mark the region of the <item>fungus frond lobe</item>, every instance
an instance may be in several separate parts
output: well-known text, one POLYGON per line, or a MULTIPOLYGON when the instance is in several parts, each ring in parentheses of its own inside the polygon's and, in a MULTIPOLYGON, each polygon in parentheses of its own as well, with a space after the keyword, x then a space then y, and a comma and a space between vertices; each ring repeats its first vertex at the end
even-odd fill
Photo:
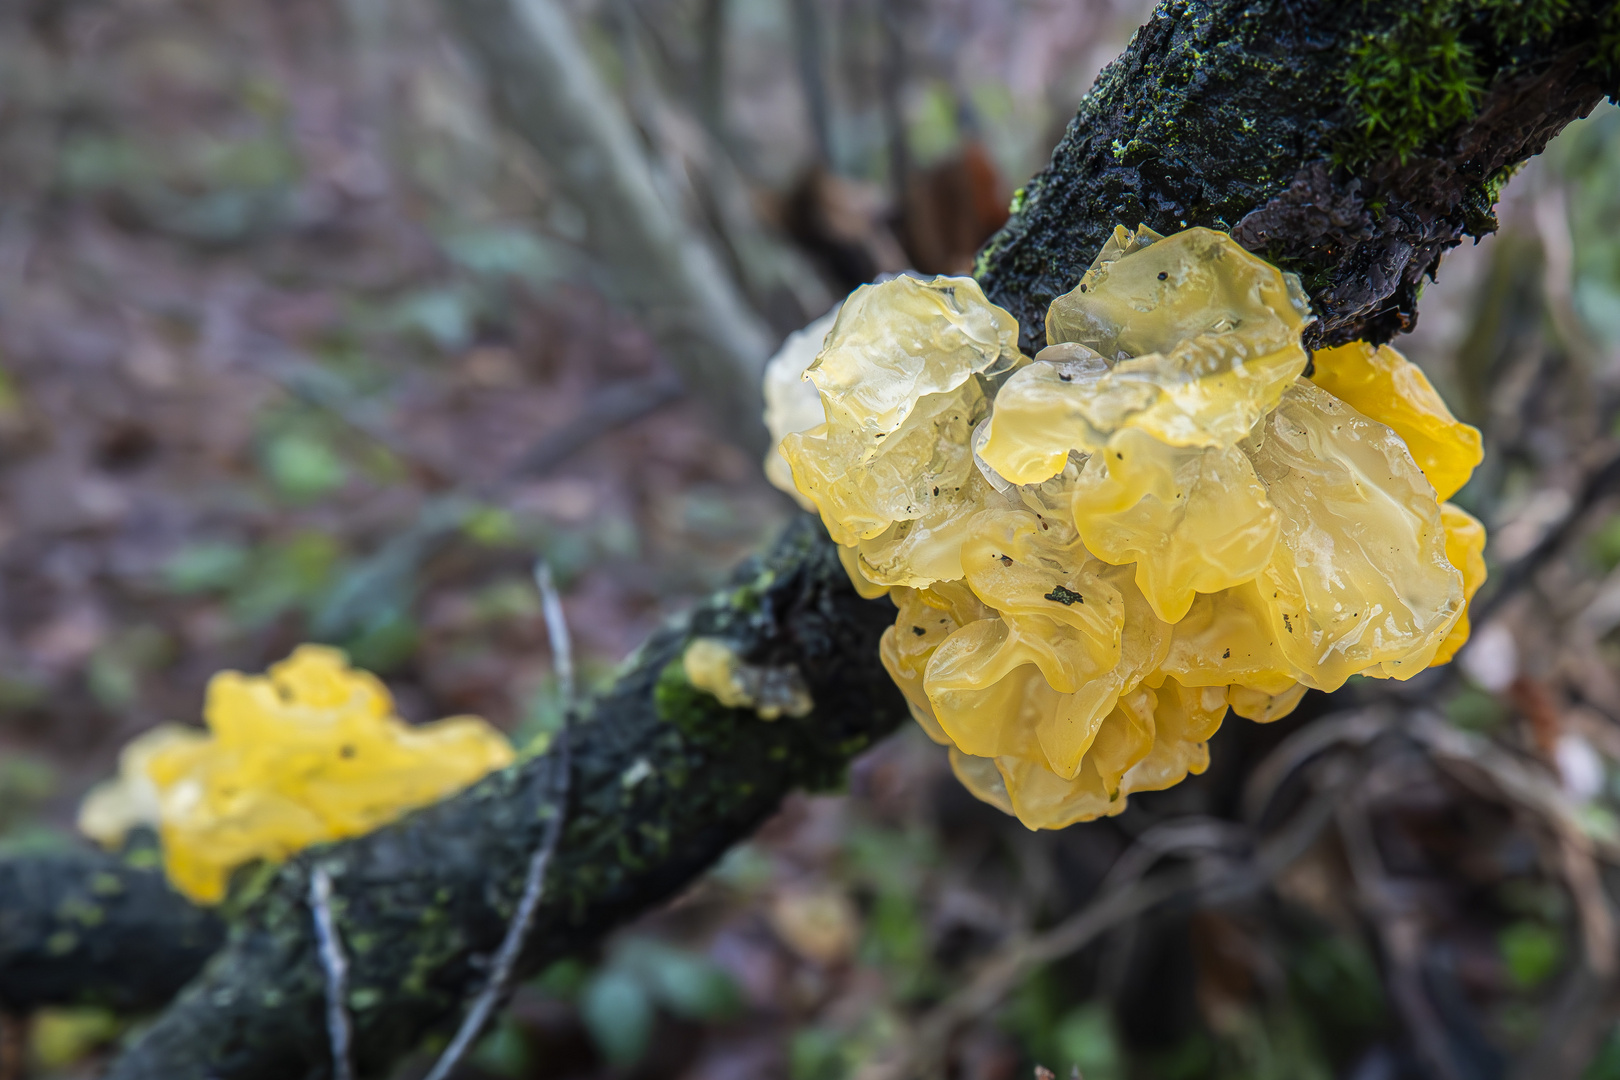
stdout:
POLYGON ((122 837, 98 832, 95 806, 120 789, 149 793, 147 822, 159 828, 166 872, 175 888, 199 904, 223 899, 232 870, 257 859, 278 860, 313 844, 366 833, 412 809, 437 801, 515 759, 506 737, 478 717, 462 716, 413 727, 396 718, 388 689, 371 673, 350 668, 339 649, 304 644, 261 677, 221 671, 209 683, 204 711, 209 733, 179 728, 160 729, 129 748, 120 778, 85 803, 85 829, 109 845, 122 837))

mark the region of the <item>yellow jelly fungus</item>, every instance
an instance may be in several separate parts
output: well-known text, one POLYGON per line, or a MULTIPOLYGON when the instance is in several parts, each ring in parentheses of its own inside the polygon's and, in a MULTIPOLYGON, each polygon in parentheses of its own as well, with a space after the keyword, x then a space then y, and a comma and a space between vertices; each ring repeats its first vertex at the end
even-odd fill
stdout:
POLYGON ((1362 341, 1316 352, 1311 382, 1398 434, 1442 501, 1449 499, 1464 486, 1483 458, 1480 432, 1455 418, 1421 369, 1388 345, 1374 347, 1362 341))
POLYGON ((1269 561, 1279 532, 1279 516, 1248 457, 1236 447, 1197 448, 1167 447, 1144 432, 1129 430, 1119 433, 1106 451, 1091 456, 1081 473, 1073 495, 1072 514, 1087 548, 1107 563, 1137 563, 1136 582, 1161 619, 1175 623, 1185 615, 1197 593, 1212 593, 1254 578, 1269 561))
POLYGON ((1478 459, 1478 433, 1453 419, 1426 380, 1392 350, 1357 346, 1317 353, 1316 381, 1301 378, 1309 310, 1297 281, 1208 229, 1166 236, 1118 229, 1078 287, 1050 307, 1047 346, 1031 361, 1008 355, 1017 326, 959 279, 869 287, 852 297, 808 372, 820 391, 823 423, 774 424, 797 491, 820 511, 862 596, 889 591, 899 615, 882 639, 881 658, 928 736, 949 747, 953 771, 973 793, 1039 829, 1121 812, 1130 793, 1164 788, 1208 767, 1208 742, 1228 711, 1261 723, 1287 716, 1310 688, 1333 690, 1354 674, 1403 679, 1450 657, 1467 637, 1466 605, 1483 579, 1483 528, 1435 495, 1459 488, 1478 459), (951 303, 924 292, 949 283, 951 303))
POLYGON ((1144 228, 1132 235, 1121 228, 1076 288, 1053 302, 1047 317, 1048 344, 1074 343, 1100 359, 1106 368, 1080 360, 1039 361, 1013 376, 999 396, 982 458, 1014 484, 1044 480, 1060 452, 1103 452, 1117 433, 1135 429, 1170 447, 1229 447, 1243 439, 1304 368, 1307 357, 1299 336, 1310 317, 1298 281, 1243 249, 1223 233, 1194 227, 1164 239, 1144 228))
POLYGON ((789 335, 778 351, 767 364, 762 387, 765 404, 765 423, 772 436, 764 467, 767 477, 775 486, 789 494, 806 510, 815 510, 814 505, 794 487, 790 468, 777 447, 788 433, 802 432, 823 423, 825 419, 818 390, 803 375, 814 360, 838 315, 839 306, 829 312, 802 329, 789 335))
POLYGON ((936 277, 931 283, 901 276, 878 285, 862 286, 845 302, 819 354, 804 373, 819 391, 825 421, 807 430, 786 433, 779 443, 798 491, 818 509, 833 539, 845 544, 878 537, 898 522, 914 521, 960 499, 975 467, 968 436, 988 409, 987 382, 1019 363, 1016 320, 989 302, 971 278, 936 277))
POLYGON ((1427 666, 1463 604, 1461 575, 1445 557, 1445 533, 1433 492, 1397 435, 1302 379, 1269 417, 1252 455, 1257 469, 1282 517, 1281 541, 1258 581, 1261 593, 1271 598, 1273 635, 1302 682, 1322 690, 1335 690, 1350 676, 1387 663, 1405 666, 1397 677, 1409 677, 1427 666))
POLYGON ((137 736, 124 746, 119 755, 119 770, 116 778, 99 784, 89 792, 79 809, 77 824, 83 834, 111 849, 119 847, 132 829, 141 826, 157 829, 161 823, 160 791, 147 770, 155 755, 172 747, 190 747, 207 741, 208 735, 199 729, 169 723, 159 725, 137 736))
POLYGON ((876 438, 894 433, 923 399, 957 390, 976 375, 997 374, 1019 360, 1017 320, 988 301, 972 278, 939 276, 928 282, 904 275, 881 284, 860 286, 844 303, 822 349, 805 372, 822 396, 828 422, 876 438))
POLYGON ((795 717, 807 716, 813 709, 813 702, 796 667, 772 667, 747 664, 728 643, 720 638, 697 637, 690 642, 682 654, 683 670, 691 686, 713 696, 726 708, 750 708, 763 720, 775 720, 784 715, 795 717))
MULTIPOLYGON (((115 785, 156 792, 156 815, 166 870, 173 886, 196 903, 215 903, 224 897, 231 871, 255 859, 280 860, 309 845, 366 833, 414 809, 438 801, 515 759, 506 737, 481 719, 464 715, 413 728, 395 717, 388 689, 372 674, 350 668, 340 650, 305 644, 262 677, 222 671, 209 682, 204 712, 210 733, 170 729, 136 742, 124 759, 125 773, 115 785)), ((86 802, 87 832, 106 843, 117 843, 123 832, 101 828, 92 808, 117 798, 103 790, 86 802)))
POLYGON ((1447 558, 1462 574, 1465 605, 1456 622, 1442 642, 1430 665, 1435 666, 1449 662, 1470 636, 1470 624, 1466 606, 1486 579, 1486 565, 1484 557, 1486 534, 1482 523, 1454 504, 1444 503, 1440 508, 1446 535, 1445 547, 1447 558))

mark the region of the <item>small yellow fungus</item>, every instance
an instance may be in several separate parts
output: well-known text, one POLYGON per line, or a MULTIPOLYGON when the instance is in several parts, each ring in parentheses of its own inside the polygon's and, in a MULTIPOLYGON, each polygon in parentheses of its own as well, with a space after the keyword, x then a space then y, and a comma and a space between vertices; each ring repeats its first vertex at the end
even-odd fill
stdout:
POLYGON ((90 791, 80 806, 76 825, 83 834, 110 849, 119 847, 132 829, 143 825, 156 829, 161 825, 160 790, 147 771, 154 755, 171 747, 190 747, 207 741, 208 735, 199 729, 169 723, 159 725, 137 736, 124 746, 119 755, 119 770, 116 778, 99 784, 90 791))
POLYGON ((1354 674, 1403 678, 1450 657, 1467 637, 1466 605, 1483 579, 1483 528, 1435 495, 1457 490, 1479 459, 1477 432, 1454 420, 1425 378, 1391 350, 1358 345, 1318 353, 1315 380, 1302 379, 1309 309, 1298 282, 1210 229, 1165 236, 1119 228, 1075 290, 1053 302, 1047 317, 1048 346, 1030 361, 1009 354, 1017 326, 960 279, 870 287, 854 295, 807 372, 820 391, 823 423, 777 431, 798 492, 820 511, 862 596, 888 589, 899 615, 882 639, 881 658, 927 735, 950 748, 952 769, 970 791, 1038 829, 1119 813, 1132 792, 1162 789, 1208 767, 1208 742, 1228 711, 1261 723, 1287 716, 1310 688, 1333 690, 1354 674))
POLYGON ((744 662, 728 642, 712 637, 696 637, 688 644, 682 655, 683 672, 692 686, 713 696, 726 708, 751 708, 764 720, 775 720, 784 715, 795 717, 807 715, 813 708, 813 702, 797 669, 793 666, 775 667, 751 665, 744 662))
POLYGON ((1483 459, 1481 436, 1475 428, 1455 418, 1421 369, 1388 345, 1374 347, 1364 342, 1356 342, 1315 353, 1311 381, 1363 414, 1393 430, 1401 438, 1442 502, 1460 490, 1483 459))
MULTIPOLYGON (((394 716, 391 696, 375 675, 350 668, 340 650, 305 644, 262 677, 222 671, 209 682, 204 712, 210 733, 172 729, 138 740, 125 757, 121 784, 134 791, 155 789, 165 866, 172 885, 196 903, 215 903, 224 897, 231 871, 256 859, 280 860, 312 844, 366 833, 412 809, 437 801, 514 760, 513 749, 502 734, 477 717, 463 716, 413 728, 394 716)), ((85 804, 86 830, 102 842, 115 843, 122 835, 102 828, 98 810, 116 797, 103 790, 85 804)))

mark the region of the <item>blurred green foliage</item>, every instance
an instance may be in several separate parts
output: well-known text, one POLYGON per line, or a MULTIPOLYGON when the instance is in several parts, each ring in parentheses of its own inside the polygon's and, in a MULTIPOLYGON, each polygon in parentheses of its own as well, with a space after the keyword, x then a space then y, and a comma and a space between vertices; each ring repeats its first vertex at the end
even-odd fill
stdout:
POLYGON ((267 440, 262 451, 264 469, 281 493, 295 501, 308 502, 327 494, 342 486, 348 477, 348 470, 329 442, 310 431, 291 430, 277 434, 267 440))
POLYGON ((1591 540, 1591 550, 1593 557, 1605 572, 1612 571, 1620 562, 1620 515, 1614 515, 1605 520, 1591 540))
POLYGON ((1498 947, 1505 968, 1515 983, 1523 989, 1533 989, 1543 984, 1559 970, 1564 956, 1564 945, 1562 937, 1556 929, 1540 922, 1525 920, 1511 923, 1498 934, 1498 947))
POLYGON ((1603 1043, 1592 1061, 1582 1075, 1582 1080, 1620 1080, 1620 1027, 1616 1027, 1610 1033, 1603 1043))
POLYGON ((61 1069, 79 1062, 95 1050, 113 1043, 130 1025, 130 1021, 104 1009, 85 1007, 81 1008, 52 1008, 40 1010, 33 1016, 29 1032, 29 1050, 35 1064, 45 1069, 61 1069))
POLYGON ((660 1010, 679 1019, 717 1022, 737 1013, 742 996, 728 974, 703 955, 648 937, 631 936, 620 939, 599 966, 590 971, 574 960, 551 965, 534 984, 544 993, 576 1003, 582 1020, 603 1058, 618 1068, 631 1068, 645 1056, 660 1010))
POLYGON ((176 651, 174 640, 161 628, 153 624, 138 624, 116 634, 99 646, 92 655, 86 671, 87 683, 92 694, 105 707, 111 710, 127 708, 139 698, 142 675, 172 662, 176 651))
POLYGON ((1462 686, 1444 703, 1444 711, 1447 718, 1453 725, 1461 729, 1481 733, 1489 733, 1500 728, 1510 715, 1509 709, 1494 695, 1474 686, 1462 686))
POLYGON ((1574 250, 1573 301, 1585 324, 1611 345, 1620 344, 1620 107, 1605 102, 1586 119, 1573 124, 1548 148, 1549 163, 1563 175, 1570 188, 1567 202, 1570 237, 1574 250))

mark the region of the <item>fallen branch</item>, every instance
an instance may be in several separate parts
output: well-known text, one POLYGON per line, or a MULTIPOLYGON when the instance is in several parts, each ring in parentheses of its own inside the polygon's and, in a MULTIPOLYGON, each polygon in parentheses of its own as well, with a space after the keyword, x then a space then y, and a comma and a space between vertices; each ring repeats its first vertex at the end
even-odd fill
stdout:
MULTIPOLYGON (((571 738, 571 809, 552 863, 551 880, 513 973, 520 979, 672 895, 768 816, 790 789, 838 785, 848 759, 902 722, 907 710, 877 659, 877 638, 893 616, 892 604, 863 601, 852 591, 831 543, 807 518, 729 590, 699 607, 685 624, 660 632, 638 652, 612 690, 585 708, 571 738), (748 709, 728 709, 684 681, 679 656, 694 635, 726 640, 749 664, 796 669, 816 704, 809 716, 765 721, 748 709)), ((531 861, 553 819, 555 751, 492 776, 461 795, 355 841, 316 848, 283 866, 259 886, 220 953, 109 1074, 122 1080, 215 1076, 244 1080, 299 1075, 329 1059, 324 1013, 324 981, 305 899, 313 866, 326 867, 333 879, 336 925, 349 949, 349 995, 357 1073, 377 1073, 453 1015, 481 984, 521 898, 531 861)))
POLYGON ((541 155, 561 193, 585 217, 588 246, 600 261, 612 269, 611 285, 620 300, 655 337, 692 394, 703 401, 728 437, 759 457, 767 450, 760 391, 763 368, 776 340, 751 308, 706 239, 691 228, 666 196, 616 98, 591 65, 590 54, 556 0, 445 0, 443 7, 486 76, 493 97, 513 129, 541 155))

